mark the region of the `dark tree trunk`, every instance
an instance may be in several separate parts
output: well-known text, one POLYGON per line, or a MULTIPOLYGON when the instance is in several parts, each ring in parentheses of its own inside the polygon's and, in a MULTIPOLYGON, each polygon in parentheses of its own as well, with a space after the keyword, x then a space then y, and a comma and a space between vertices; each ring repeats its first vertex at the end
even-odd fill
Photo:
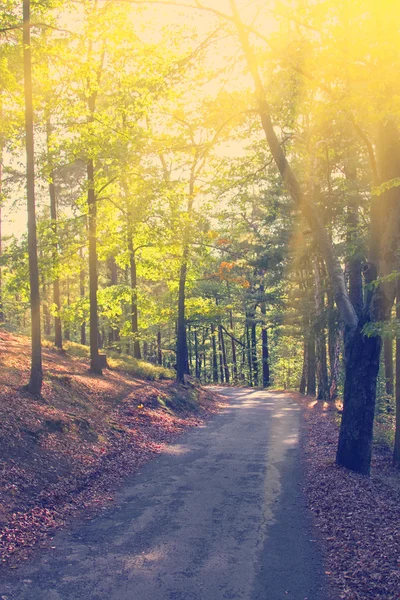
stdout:
MULTIPOLYGON (((399 336, 396 340, 396 381, 395 385, 396 403, 396 413, 395 434, 395 438, 393 454, 393 460, 395 465, 400 465, 400 339, 399 336)), ((400 322, 400 281, 398 281, 397 286, 396 309, 396 317, 400 322)))
MULTIPOLYGON (((51 225, 53 237, 53 254, 52 258, 53 262, 53 268, 56 272, 55 273, 53 283, 53 302, 55 306, 54 327, 55 334, 54 343, 56 348, 62 349, 62 335, 61 312, 60 289, 60 281, 58 269, 58 265, 57 212, 57 206, 55 182, 55 174, 53 168, 50 173, 49 187, 50 205, 50 211, 51 225)), ((47 131, 47 139, 48 153, 50 157, 50 147, 51 125, 50 121, 47 121, 46 127, 47 131)))
POLYGON ((226 351, 225 343, 222 326, 220 324, 219 329, 220 340, 221 344, 222 358, 224 373, 225 382, 228 383, 230 382, 230 378, 229 367, 228 367, 226 351))
MULTIPOLYGON (((110 286, 118 286, 118 269, 116 261, 114 256, 110 256, 108 260, 108 265, 110 286)), ((113 322, 110 327, 109 339, 110 343, 114 345, 114 347, 117 345, 120 339, 120 333, 118 325, 113 322)), ((119 346, 118 349, 119 352, 119 346)))
POLYGON ((137 293, 137 277, 136 258, 133 243, 132 235, 130 233, 128 242, 128 246, 130 261, 130 274, 132 295, 131 306, 131 327, 133 339, 133 357, 139 360, 141 359, 141 354, 140 345, 138 337, 138 316, 137 293))
POLYGON ((46 284, 43 284, 42 292, 43 296, 43 322, 44 334, 49 337, 51 334, 51 323, 49 306, 47 296, 47 288, 46 284))
POLYGON ((161 330, 158 330, 157 335, 157 361, 160 366, 162 366, 163 362, 162 357, 162 341, 161 330))
POLYGON ((319 263, 317 258, 315 256, 314 263, 314 273, 315 285, 314 289, 315 297, 315 325, 316 357, 317 376, 318 388, 317 399, 326 401, 330 400, 327 365, 326 340, 324 318, 324 302, 321 283, 321 276, 319 263))
MULTIPOLYGON (((66 287, 66 292, 67 306, 69 309, 70 305, 70 285, 69 276, 67 276, 66 287)), ((65 339, 70 342, 70 324, 68 321, 67 324, 64 329, 65 329, 64 336, 65 334, 65 339)), ((69 310, 68 313, 69 315, 69 310)))
POLYGON ((196 379, 200 380, 201 366, 201 356, 199 355, 198 338, 198 332, 196 327, 194 330, 194 339, 195 359, 195 373, 196 379))
MULTIPOLYGON (((2 257, 2 179, 3 157, 3 149, 0 145, 0 261, 2 257)), ((4 322, 5 319, 4 314, 3 295, 2 276, 2 272, 1 261, 0 264, 0 324, 4 322)))
POLYGON ((187 326, 187 330, 188 350, 188 356, 189 372, 192 373, 193 371, 193 363, 192 342, 192 334, 190 322, 187 326))
POLYGON ((307 344, 307 359, 308 357, 307 366, 307 394, 311 396, 316 396, 316 367, 315 344, 315 340, 313 332, 310 332, 307 344))
POLYGON ((362 474, 369 474, 372 448, 372 438, 376 391, 376 385, 379 368, 381 344, 381 339, 377 336, 368 337, 362 334, 362 329, 365 324, 365 320, 361 320, 356 332, 345 332, 345 378, 342 421, 336 459, 338 464, 362 474))
POLYGON ((89 243, 89 291, 90 313, 90 354, 91 362, 90 367, 91 371, 97 374, 102 374, 102 369, 99 357, 99 339, 98 316, 98 310, 97 291, 98 287, 97 258, 97 204, 94 187, 94 164, 92 159, 89 159, 87 166, 88 192, 88 221, 89 243))
POLYGON ((299 389, 300 393, 304 395, 306 392, 307 382, 308 360, 308 345, 306 341, 305 341, 303 345, 303 361, 302 372, 299 389))
MULTIPOLYGON (((345 381, 343 413, 336 460, 338 464, 363 474, 369 474, 371 461, 376 388, 382 342, 379 336, 365 337, 362 332, 362 327, 372 321, 387 321, 390 317, 395 294, 395 283, 384 278, 392 273, 398 259, 400 214, 399 207, 399 189, 395 187, 384 192, 378 199, 373 196, 371 210, 371 232, 369 262, 363 270, 367 287, 364 309, 355 332, 345 330, 345 381), (383 278, 379 286, 372 286, 378 275, 383 278)), ((378 142, 380 171, 383 182, 389 181, 399 176, 400 137, 396 126, 389 120, 381 129, 378 142)))
POLYGON ((249 374, 249 383, 250 387, 253 387, 253 373, 252 356, 252 352, 250 340, 250 330, 248 322, 249 317, 246 314, 246 340, 247 354, 247 358, 249 374))
POLYGON ((385 378, 386 394, 390 396, 394 396, 394 381, 393 358, 393 342, 392 338, 384 338, 384 356, 385 374, 385 378))
MULTIPOLYGON (((238 380, 237 360, 235 340, 231 336, 232 363, 233 381, 235 384, 238 380)), ((230 326, 233 336, 235 335, 233 323, 233 316, 232 309, 230 309, 230 326)))
POLYGON ((220 326, 218 326, 218 349, 219 363, 219 367, 220 379, 221 383, 224 383, 224 374, 223 363, 222 350, 221 341, 220 330, 220 326))
POLYGON ((185 293, 187 270, 187 250, 185 247, 180 272, 179 284, 178 307, 177 341, 177 383, 184 383, 184 375, 189 373, 188 354, 187 337, 185 311, 185 293))
POLYGON ((40 395, 43 380, 40 314, 40 302, 37 243, 35 197, 35 177, 34 144, 33 106, 32 89, 32 65, 30 31, 30 0, 23 0, 23 51, 24 73, 25 113, 26 157, 27 162, 26 167, 27 208, 28 216, 28 245, 31 315, 31 326, 32 346, 30 380, 27 389, 34 395, 40 395))
MULTIPOLYGON (((82 266, 80 270, 80 296, 82 300, 84 299, 85 295, 85 272, 83 266, 82 266)), ((80 332, 80 337, 81 343, 82 345, 86 345, 86 324, 84 321, 81 323, 80 332)), ((83 251, 81 247, 80 251, 80 255, 81 261, 83 264, 83 251)))
MULTIPOLYGON (((265 388, 270 386, 270 377, 269 356, 268 333, 266 323, 266 303, 263 299, 261 302, 262 326, 262 373, 263 387, 265 388)), ((260 285, 260 292, 263 296, 264 292, 264 285, 260 285)))
POLYGON ((258 357, 257 350, 257 334, 256 327, 255 316, 256 315, 252 314, 251 335, 251 356, 252 360, 253 380, 253 385, 258 387, 259 381, 258 357))
POLYGON ((208 334, 208 330, 205 328, 203 328, 203 350, 202 354, 203 358, 203 363, 204 381, 206 382, 212 378, 210 377, 211 378, 208 377, 207 368, 207 361, 206 342, 208 334))
POLYGON ((330 375, 329 379, 330 399, 332 401, 336 399, 338 394, 338 384, 340 365, 340 353, 342 338, 342 328, 341 323, 338 323, 332 294, 328 288, 327 298, 328 306, 328 347, 329 357, 330 375))
POLYGON ((211 323, 211 330, 212 352, 212 373, 213 381, 214 383, 218 383, 218 370, 217 355, 216 340, 216 336, 215 325, 211 323))

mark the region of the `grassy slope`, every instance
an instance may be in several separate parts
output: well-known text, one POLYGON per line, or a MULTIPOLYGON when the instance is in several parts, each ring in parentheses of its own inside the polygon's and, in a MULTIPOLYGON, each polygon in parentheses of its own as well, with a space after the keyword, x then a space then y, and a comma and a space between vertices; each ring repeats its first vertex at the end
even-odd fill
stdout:
POLYGON ((216 410, 218 405, 211 393, 198 388, 180 388, 169 378, 173 374, 165 369, 126 357, 111 357, 109 362, 112 369, 105 371, 104 378, 88 373, 87 348, 72 344, 68 345, 66 354, 50 348, 44 348, 44 381, 42 398, 35 398, 24 392, 22 386, 29 380, 29 339, 0 332, 0 559, 5 564, 26 556, 27 549, 48 537, 49 532, 66 522, 84 508, 103 505, 112 500, 111 492, 128 474, 133 472, 188 426, 197 426, 207 414, 216 410))

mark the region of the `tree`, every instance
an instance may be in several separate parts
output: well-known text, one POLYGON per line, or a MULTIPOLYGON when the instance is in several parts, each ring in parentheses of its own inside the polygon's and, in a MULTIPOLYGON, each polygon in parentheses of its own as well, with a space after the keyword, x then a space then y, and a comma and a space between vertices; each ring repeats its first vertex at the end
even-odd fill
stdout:
POLYGON ((31 37, 30 32, 31 23, 30 14, 30 0, 23 0, 23 40, 24 72, 25 114, 26 158, 26 177, 28 224, 28 242, 31 319, 32 351, 30 380, 28 386, 29 392, 35 395, 39 395, 41 391, 43 375, 42 370, 42 358, 40 312, 39 276, 38 267, 35 196, 35 176, 33 102, 31 37))

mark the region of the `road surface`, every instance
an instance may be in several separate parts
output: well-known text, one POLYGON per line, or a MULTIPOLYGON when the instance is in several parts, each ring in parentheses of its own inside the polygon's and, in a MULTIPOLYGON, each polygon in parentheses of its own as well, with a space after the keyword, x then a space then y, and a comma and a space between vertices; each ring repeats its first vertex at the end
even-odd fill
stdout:
POLYGON ((13 600, 327 600, 328 595, 322 562, 303 497, 298 448, 299 434, 299 408, 289 395, 245 389, 221 388, 220 392, 230 398, 229 407, 202 427, 188 432, 164 453, 143 467, 139 473, 129 479, 117 497, 117 503, 105 513, 73 528, 59 533, 54 538, 55 549, 43 551, 36 559, 11 574, 8 579, 0 582, 0 598, 13 600))

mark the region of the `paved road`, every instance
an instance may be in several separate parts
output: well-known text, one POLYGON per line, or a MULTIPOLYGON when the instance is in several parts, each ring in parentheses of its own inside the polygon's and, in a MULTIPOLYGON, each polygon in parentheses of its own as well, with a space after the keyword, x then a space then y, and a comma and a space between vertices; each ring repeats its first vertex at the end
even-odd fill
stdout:
POLYGON ((118 497, 118 503, 106 513, 55 537, 56 549, 43 552, 35 561, 14 572, 9 580, 0 583, 0 597, 9 600, 298 600, 327 600, 323 568, 302 496, 298 451, 299 409, 290 397, 266 392, 235 389, 221 389, 231 399, 229 407, 203 427, 187 433, 164 454, 149 463, 128 481, 118 497))

